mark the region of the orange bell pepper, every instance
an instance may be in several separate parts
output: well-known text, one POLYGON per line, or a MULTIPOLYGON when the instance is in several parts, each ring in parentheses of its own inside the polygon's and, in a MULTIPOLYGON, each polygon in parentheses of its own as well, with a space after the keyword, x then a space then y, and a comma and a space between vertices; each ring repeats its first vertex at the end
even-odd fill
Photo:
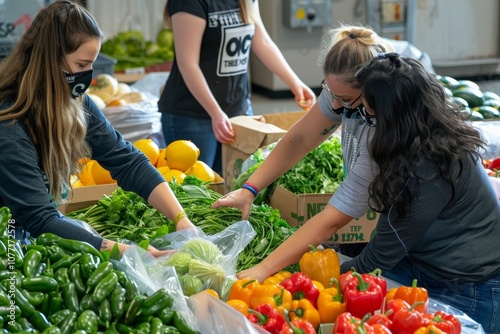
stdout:
POLYGON ((414 333, 415 334, 445 334, 445 333, 434 325, 430 325, 426 326, 423 326, 417 329, 414 333))
POLYGON ((241 300, 237 299, 231 299, 226 302, 226 304, 232 307, 246 316, 248 315, 248 311, 249 307, 247 303, 241 300))
POLYGON ((254 288, 259 282, 255 279, 243 278, 234 282, 231 288, 229 295, 228 300, 234 299, 238 299, 243 301, 249 305, 249 299, 253 292, 254 288))
POLYGON ((288 310, 291 308, 292 300, 292 294, 279 284, 272 285, 270 284, 256 284, 253 292, 249 299, 249 304, 250 308, 255 308, 260 305, 267 303, 271 304, 275 308, 282 314, 284 313, 284 310, 288 310))
POLYGON ((413 305, 418 302, 423 302, 414 308, 423 313, 427 313, 429 300, 428 295, 427 289, 417 286, 417 279, 413 279, 412 286, 402 286, 395 288, 390 289, 386 295, 385 305, 389 301, 393 299, 401 299, 405 301, 410 305, 413 305))
POLYGON ((262 284, 267 285, 272 285, 279 284, 285 279, 291 276, 292 274, 291 272, 287 271, 280 271, 275 274, 269 277, 262 282, 262 284))
POLYGON ((329 248, 321 250, 318 250, 314 245, 310 244, 311 251, 304 253, 299 262, 300 270, 312 279, 321 282, 325 286, 329 286, 331 278, 339 279, 340 273, 340 261, 337 253, 333 249, 329 248))
POLYGON ((308 299, 302 298, 304 299, 294 300, 292 301, 291 308, 289 311, 290 320, 293 321, 296 319, 300 319, 305 320, 312 324, 316 330, 319 326, 321 321, 319 312, 308 299))
POLYGON ((320 315, 320 319, 321 323, 334 323, 337 317, 342 313, 346 311, 346 304, 340 289, 338 281, 336 279, 332 279, 332 287, 324 289, 320 293, 318 298, 317 305, 318 311, 320 315))

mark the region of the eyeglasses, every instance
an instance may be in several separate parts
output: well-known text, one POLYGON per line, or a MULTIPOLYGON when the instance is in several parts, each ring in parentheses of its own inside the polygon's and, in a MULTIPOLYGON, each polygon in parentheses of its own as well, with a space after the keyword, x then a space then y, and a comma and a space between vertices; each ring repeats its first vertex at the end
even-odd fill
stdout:
POLYGON ((376 118, 376 115, 368 113, 365 106, 361 107, 363 108, 359 108, 359 111, 362 118, 368 125, 374 127, 376 124, 376 122, 372 120, 376 118))
POLYGON ((321 83, 321 88, 325 91, 343 107, 347 108, 348 109, 353 109, 353 104, 355 104, 361 97, 361 93, 354 101, 350 102, 346 101, 334 95, 330 90, 325 81, 324 79, 321 83))

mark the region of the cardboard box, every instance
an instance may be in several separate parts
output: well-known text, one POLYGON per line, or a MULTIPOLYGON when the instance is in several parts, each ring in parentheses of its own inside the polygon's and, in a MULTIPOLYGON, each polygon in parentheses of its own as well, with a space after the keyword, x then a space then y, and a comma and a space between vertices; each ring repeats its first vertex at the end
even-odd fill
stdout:
POLYGON ((225 193, 230 192, 233 188, 233 180, 239 176, 243 162, 258 149, 275 142, 284 136, 288 129, 304 115, 304 111, 293 112, 269 114, 254 116, 238 116, 230 119, 232 125, 235 133, 235 139, 233 143, 222 146, 222 164, 223 172, 222 176, 225 181, 225 193))
MULTIPOLYGON (((73 190, 73 194, 67 203, 63 204, 58 207, 59 211, 64 214, 69 212, 88 207, 94 204, 105 195, 111 195, 116 188, 118 187, 116 183, 111 184, 78 187, 73 190)), ((208 188, 221 194, 224 194, 224 179, 219 174, 215 173, 215 181, 208 185, 208 188)))
MULTIPOLYGON (((282 218, 286 220, 291 226, 297 226, 303 224, 312 217, 324 209, 332 195, 333 194, 303 194, 297 195, 277 184, 269 201, 270 206, 280 211, 282 218)), ((353 219, 349 224, 338 230, 336 234, 326 241, 327 244, 337 244, 360 243, 368 242, 371 238, 378 220, 379 214, 370 209, 364 216, 358 219, 353 219)))
POLYGON ((72 197, 68 199, 68 202, 59 206, 58 209, 61 213, 65 214, 73 211, 88 207, 95 204, 100 199, 105 195, 111 195, 116 188, 118 187, 116 183, 109 184, 90 186, 86 186, 74 188, 72 197))

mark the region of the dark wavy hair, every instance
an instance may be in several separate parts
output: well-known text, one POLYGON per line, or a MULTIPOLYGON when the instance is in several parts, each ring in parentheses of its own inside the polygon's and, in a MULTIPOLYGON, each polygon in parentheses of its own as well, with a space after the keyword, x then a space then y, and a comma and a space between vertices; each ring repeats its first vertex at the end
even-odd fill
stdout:
POLYGON ((411 199, 411 193, 407 182, 412 179, 419 181, 414 172, 416 165, 420 163, 435 164, 441 177, 451 186, 452 194, 455 194, 454 180, 461 172, 466 162, 473 158, 480 158, 480 152, 484 145, 479 132, 465 121, 465 114, 458 111, 458 107, 446 97, 443 87, 432 73, 427 72, 417 60, 400 56, 395 53, 380 54, 355 73, 356 86, 361 89, 365 106, 374 111, 376 118, 376 130, 370 145, 370 153, 380 169, 369 188, 371 206, 378 211, 386 212, 393 206, 398 218, 404 217, 408 211, 411 199))

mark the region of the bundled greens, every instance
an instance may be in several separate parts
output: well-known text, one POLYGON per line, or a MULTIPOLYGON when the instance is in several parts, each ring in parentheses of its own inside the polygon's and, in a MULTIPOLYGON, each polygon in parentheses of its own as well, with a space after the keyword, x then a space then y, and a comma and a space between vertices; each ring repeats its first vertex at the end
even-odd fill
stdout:
MULTIPOLYGON (((128 240, 138 243, 146 241, 157 248, 163 248, 161 236, 174 231, 175 227, 172 221, 152 207, 143 199, 134 193, 117 188, 111 196, 105 196, 91 207, 67 213, 68 217, 85 221, 101 235, 112 240, 128 240)), ((241 210, 227 207, 211 209, 212 204, 223 195, 207 188, 202 181, 191 175, 186 178, 181 186, 171 181, 169 185, 190 219, 198 227, 207 235, 214 235, 224 230, 236 222, 241 221, 241 210)), ((298 227, 291 227, 281 216, 279 211, 266 204, 252 206, 249 221, 256 233, 255 237, 243 250, 239 255, 236 267, 237 271, 249 268, 257 264, 276 248, 295 231, 298 227)))
MULTIPOLYGON (((277 179, 276 184, 280 185, 294 194, 317 194, 334 193, 338 188, 343 179, 343 169, 342 148, 339 138, 331 135, 327 140, 311 151, 293 167, 279 178, 277 179)), ((267 153, 274 148, 275 143, 267 147, 259 149, 247 159, 250 166, 240 174, 234 183, 234 189, 240 188, 250 177, 265 159, 267 153)), ((254 203, 259 204, 265 201, 267 193, 274 186, 270 186, 260 192, 254 203)))

